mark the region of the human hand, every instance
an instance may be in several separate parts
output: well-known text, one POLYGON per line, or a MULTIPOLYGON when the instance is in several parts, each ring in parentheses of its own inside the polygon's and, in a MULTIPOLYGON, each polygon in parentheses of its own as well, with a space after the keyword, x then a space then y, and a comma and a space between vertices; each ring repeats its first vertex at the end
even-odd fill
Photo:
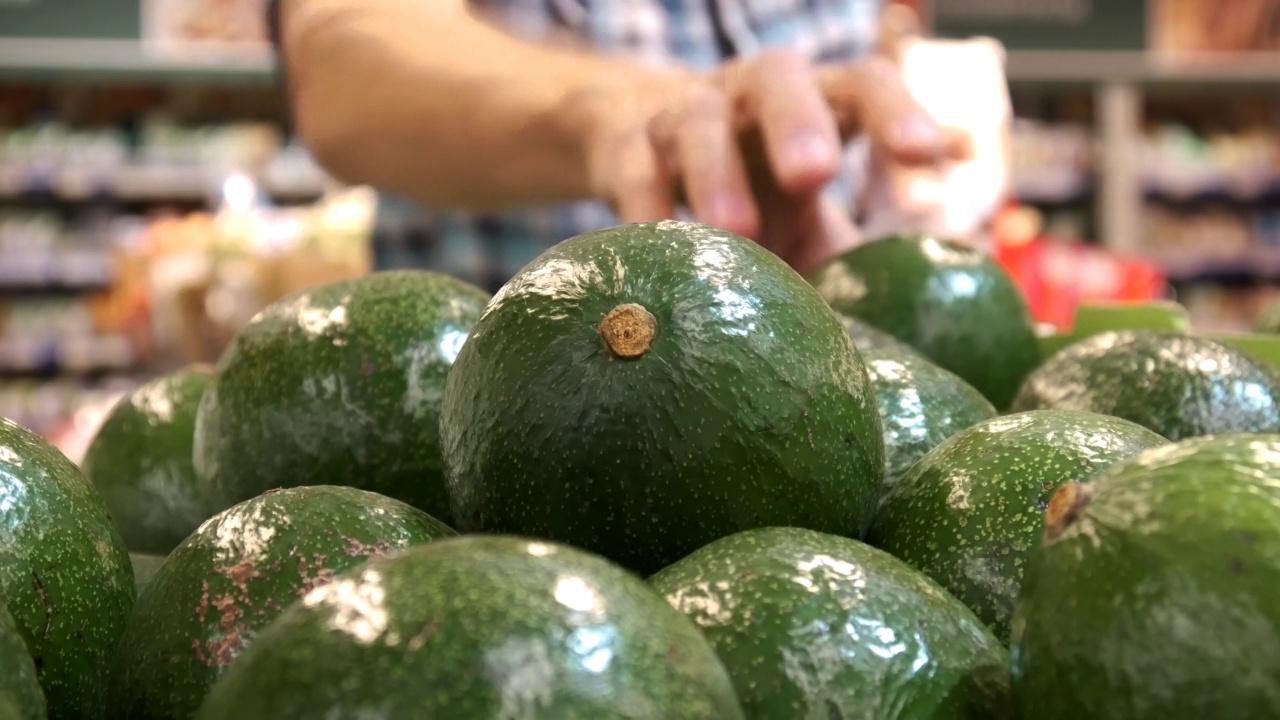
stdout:
POLYGON ((611 83, 608 89, 582 96, 588 172, 594 191, 611 202, 625 223, 673 217, 678 200, 688 205, 697 220, 756 239, 803 273, 854 243, 857 235, 850 218, 820 193, 838 172, 844 139, 863 132, 892 158, 904 164, 935 163, 945 156, 963 154, 965 148, 941 130, 911 98, 893 62, 882 56, 839 66, 815 67, 796 51, 772 50, 753 57, 733 61, 704 76, 681 72, 655 73, 611 83))

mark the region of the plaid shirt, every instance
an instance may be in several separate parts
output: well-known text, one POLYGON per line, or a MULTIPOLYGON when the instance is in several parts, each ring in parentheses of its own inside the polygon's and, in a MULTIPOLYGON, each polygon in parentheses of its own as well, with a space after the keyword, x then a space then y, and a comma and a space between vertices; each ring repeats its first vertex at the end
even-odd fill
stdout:
MULTIPOLYGON (((566 32, 602 53, 655 64, 677 62, 696 69, 710 69, 729 57, 750 55, 768 47, 786 46, 801 50, 816 62, 851 60, 869 50, 873 43, 880 0, 472 0, 474 7, 514 34, 533 41, 547 41, 566 32)), ((495 216, 425 208, 384 193, 375 238, 375 256, 378 268, 413 267, 434 269, 472 282, 493 291, 549 246, 581 232, 617 224, 618 218, 601 202, 589 201, 554 207, 539 207, 495 216)), ((830 190, 847 204, 851 166, 830 190)))

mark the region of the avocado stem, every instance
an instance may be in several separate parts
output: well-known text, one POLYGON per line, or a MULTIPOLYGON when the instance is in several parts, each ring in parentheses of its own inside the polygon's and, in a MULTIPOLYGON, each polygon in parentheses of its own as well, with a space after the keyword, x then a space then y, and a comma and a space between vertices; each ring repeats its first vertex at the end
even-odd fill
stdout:
POLYGON ((607 314, 598 326, 599 332, 613 356, 625 359, 634 359, 643 356, 650 347, 658 329, 657 322, 653 315, 640 305, 627 303, 617 306, 607 314))
POLYGON ((1045 516, 1046 540, 1055 540, 1081 517, 1092 496, 1092 490, 1086 485, 1075 482, 1069 482, 1058 488, 1051 498, 1045 516))

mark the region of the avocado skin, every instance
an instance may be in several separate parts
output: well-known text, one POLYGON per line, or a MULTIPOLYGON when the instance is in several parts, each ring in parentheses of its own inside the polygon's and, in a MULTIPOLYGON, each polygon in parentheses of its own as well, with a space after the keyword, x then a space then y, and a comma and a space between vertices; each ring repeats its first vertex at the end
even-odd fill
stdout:
POLYGON ((1000 410, 1007 407, 1026 375, 1042 360, 1029 310, 1021 293, 1005 271, 981 251, 960 242, 930 237, 885 237, 864 244, 826 263, 811 275, 810 281, 836 312, 849 315, 891 334, 974 386, 1000 410))
POLYGON ((1051 720, 1071 718, 1189 720, 1280 717, 1280 602, 1280 434, 1232 434, 1187 440, 1147 452, 1111 467, 1091 484, 1092 496, 1076 521, 1054 539, 1045 538, 1032 556, 1014 619, 1012 651, 1016 702, 1024 717, 1051 720))
POLYGON ((1167 443, 1159 435, 1126 420, 1079 411, 1040 410, 1000 417, 979 424, 948 439, 920 460, 884 497, 866 541, 927 574, 963 602, 1004 642, 1008 642, 1010 624, 1027 558, 1042 534, 1047 501, 1061 483, 1086 481, 1115 462, 1167 443))
POLYGON ((269 623, 298 598, 343 570, 362 564, 369 557, 456 534, 444 524, 407 504, 369 492, 347 487, 309 486, 270 492, 230 508, 207 521, 168 557, 140 598, 121 641, 111 682, 108 717, 123 720, 151 720, 192 717, 213 683, 269 623))
POLYGON ((166 556, 135 553, 130 553, 129 557, 134 576, 136 595, 140 597, 166 559, 166 556))
POLYGON ((445 540, 374 560, 308 595, 266 630, 214 689, 198 716, 199 720, 299 720, 339 716, 349 718, 484 720, 509 716, 527 720, 738 720, 743 717, 726 671, 697 629, 632 574, 602 559, 567 546, 504 536, 471 536, 445 540))
POLYGON ((836 312, 837 317, 857 349, 864 354, 870 350, 889 350, 913 355, 923 358, 924 356, 910 346, 887 333, 852 316, 836 312))
POLYGON ((956 375, 919 356, 890 349, 862 349, 861 355, 870 377, 884 429, 886 461, 883 487, 886 491, 920 459, 940 443, 958 432, 997 415, 997 411, 983 395, 956 375))
POLYGON ((893 557, 856 540, 795 528, 765 528, 746 531, 718 540, 651 577, 650 583, 671 605, 695 620, 729 671, 748 719, 763 720, 982 718, 1011 718, 1007 651, 966 607, 931 580, 893 557))
POLYGON ((37 678, 37 672, 24 640, 15 621, 4 605, 0 603, 0 718, 4 718, 5 704, 13 720, 44 720, 47 716, 46 702, 37 678))
POLYGON ((448 523, 450 511, 441 474, 438 430, 440 397, 451 363, 489 297, 483 291, 450 277, 426 271, 386 271, 308 289, 264 308, 237 336, 219 360, 217 380, 209 387, 198 411, 194 455, 206 514, 210 515, 273 488, 313 484, 353 486, 402 500, 448 523))
POLYGON ((206 517, 202 509, 195 471, 192 465, 193 437, 197 407, 213 376, 210 368, 189 367, 145 384, 113 407, 87 448, 81 469, 96 487, 131 552, 165 555, 190 534, 206 517))
POLYGON ((1173 332, 1144 330, 1138 331, 1111 331, 1096 335, 1060 350, 1028 377, 1012 407, 1016 410, 1048 408, 1084 410, 1126 418, 1173 440, 1222 433, 1280 431, 1280 370, 1244 352, 1203 337, 1173 332))
POLYGON ((884 460, 882 430, 865 368, 838 320, 800 276, 770 252, 744 238, 702 225, 669 221, 622 226, 567 239, 532 262, 494 297, 460 354, 447 383, 441 423, 445 470, 455 516, 460 531, 528 535, 564 542, 605 556, 641 574, 650 574, 711 541, 740 530, 772 524, 796 525, 858 537, 864 531, 877 499, 884 460), (640 304, 656 318, 657 334, 644 356, 626 361, 612 355, 596 327, 608 313, 623 304, 640 304))
POLYGON ((126 548, 99 495, 77 467, 60 452, 31 431, 0 418, 0 497, 6 500, 0 504, 0 597, 14 618, 34 660, 47 703, 49 717, 55 720, 95 720, 103 717, 112 653, 123 631, 134 602, 134 582, 126 548))

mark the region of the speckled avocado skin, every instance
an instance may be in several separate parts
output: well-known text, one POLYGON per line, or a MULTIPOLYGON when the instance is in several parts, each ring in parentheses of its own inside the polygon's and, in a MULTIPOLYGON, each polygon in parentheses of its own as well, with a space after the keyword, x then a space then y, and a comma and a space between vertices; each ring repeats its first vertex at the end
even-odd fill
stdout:
POLYGON ((130 553, 129 557, 134 576, 136 595, 141 597, 142 591, 146 588, 166 559, 166 556, 130 553))
POLYGON ((336 573, 363 563, 370 557, 456 534, 449 528, 420 510, 377 494, 348 487, 312 486, 270 492, 230 508, 207 521, 172 553, 141 597, 122 639, 111 681, 108 717, 123 720, 151 720, 192 717, 213 683, 270 622, 301 596, 331 580, 336 573))
POLYGON ((997 415, 997 411, 983 395, 956 375, 916 355, 889 349, 862 349, 861 354, 869 374, 883 423, 886 457, 884 484, 886 491, 921 458, 940 443, 958 432, 997 415))
POLYGON ((1091 485, 1092 497, 1057 537, 1046 536, 1032 557, 1014 620, 1012 652, 1016 702, 1026 717, 1047 720, 1086 718, 1101 720, 1190 720, 1280 717, 1280 553, 1280 434, 1234 434, 1192 439, 1150 451, 1113 466, 1091 485))
POLYGON ((125 545, 94 488, 73 463, 37 435, 9 421, 0 418, 0 598, 14 618, 33 656, 52 720, 92 720, 103 717, 111 657, 134 604, 133 576, 125 545))
POLYGON ((14 720, 44 720, 47 715, 45 699, 37 678, 37 672, 24 640, 11 614, 0 603, 0 718, 3 718, 2 705, 8 701, 14 720))
POLYGON ((448 523, 450 511, 440 471, 438 423, 440 403, 448 370, 489 297, 481 290, 452 278, 425 271, 388 271, 305 290, 265 308, 241 331, 219 360, 218 376, 205 395, 198 413, 194 457, 209 515, 273 488, 322 484, 358 487, 402 500, 448 523))
POLYGON ((650 583, 671 605, 696 621, 731 675, 747 718, 754 720, 897 720, 947 718, 1011 718, 1007 654, 1003 646, 969 610, 930 579, 884 552, 852 539, 796 528, 766 528, 742 532, 716 541, 651 577, 650 583))
POLYGON ((1280 432, 1280 372, 1268 363, 1207 338, 1168 331, 1109 331, 1074 344, 1056 353, 1028 377, 1013 405, 1015 411, 1045 408, 1085 410, 1126 418, 1173 440, 1205 435, 1241 432, 1280 432))
POLYGON ((838 320, 800 276, 765 249, 741 237, 693 223, 661 222, 621 226, 572 238, 545 252, 499 291, 474 329, 448 380, 441 425, 447 479, 459 530, 529 535, 565 542, 603 555, 641 573, 651 573, 712 540, 742 529, 773 524, 798 525, 855 536, 863 533, 877 498, 883 465, 883 438, 865 368, 838 320), (597 327, 615 307, 641 305, 656 319, 656 336, 642 357, 624 360, 611 353, 597 327))
POLYGON ((307 596, 272 625, 218 683, 198 716, 199 720, 311 720, 315 718, 494 720, 737 720, 743 717, 726 671, 698 630, 637 578, 605 560, 567 546, 503 536, 471 536, 440 541, 375 560, 307 596))
POLYGON ((872 350, 885 349, 913 355, 923 357, 920 353, 895 337, 877 328, 847 314, 836 312, 837 317, 857 349, 862 353, 872 350))
POLYGON ((962 601, 1005 642, 1027 558, 1042 533, 1048 499, 1061 483, 1087 481, 1114 462, 1167 443, 1162 437, 1126 420, 1078 411, 1033 411, 987 420, 948 439, 920 460, 884 497, 866 540, 929 575, 962 601))
POLYGON ((835 311, 853 316, 888 333, 916 349, 942 367, 957 374, 984 394, 999 409, 1007 407, 1026 375, 1041 361, 1041 355, 1025 299, 1004 270, 981 251, 961 243, 928 237, 889 237, 866 243, 821 266, 809 279, 835 311))
POLYGON ((85 453, 81 468, 97 489, 131 552, 165 555, 190 534, 204 519, 192 458, 194 425, 198 405, 213 376, 211 367, 190 367, 147 383, 114 406, 98 430, 85 453))

